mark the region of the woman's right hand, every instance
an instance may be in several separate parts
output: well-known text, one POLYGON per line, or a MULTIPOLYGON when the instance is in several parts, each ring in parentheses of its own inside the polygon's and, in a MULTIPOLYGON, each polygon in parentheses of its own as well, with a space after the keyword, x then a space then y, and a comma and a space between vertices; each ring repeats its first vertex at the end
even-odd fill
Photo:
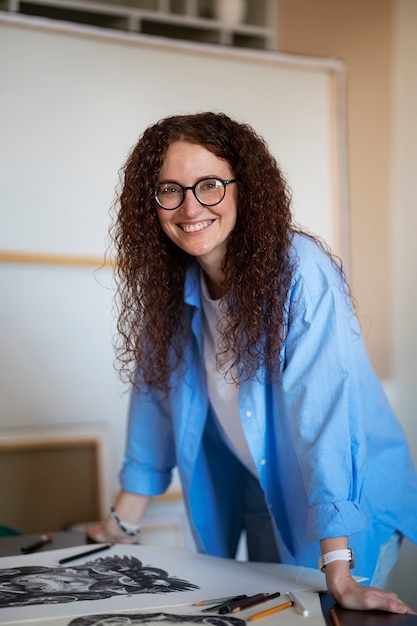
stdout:
MULTIPOLYGON (((134 526, 139 525, 148 506, 152 498, 149 496, 140 495, 121 490, 117 496, 114 508, 118 518, 125 523, 134 526)), ((131 544, 140 543, 140 534, 132 536, 125 533, 110 513, 105 521, 94 523, 87 526, 86 531, 87 537, 92 541, 98 543, 120 543, 131 544)))
POLYGON ((110 515, 105 521, 91 524, 86 527, 86 533, 89 540, 98 543, 120 543, 131 544, 140 543, 140 535, 130 536, 123 532, 110 515))

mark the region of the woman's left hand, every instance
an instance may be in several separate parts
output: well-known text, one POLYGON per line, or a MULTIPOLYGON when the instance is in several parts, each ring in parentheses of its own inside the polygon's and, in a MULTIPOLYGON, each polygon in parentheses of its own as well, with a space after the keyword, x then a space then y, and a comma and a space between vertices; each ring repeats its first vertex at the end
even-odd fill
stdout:
POLYGON ((370 609, 382 610, 394 613, 403 614, 409 613, 417 616, 417 612, 407 605, 398 597, 396 593, 360 584, 352 578, 347 563, 342 561, 337 561, 326 565, 326 579, 329 592, 339 605, 347 609, 356 610, 372 610, 370 609))

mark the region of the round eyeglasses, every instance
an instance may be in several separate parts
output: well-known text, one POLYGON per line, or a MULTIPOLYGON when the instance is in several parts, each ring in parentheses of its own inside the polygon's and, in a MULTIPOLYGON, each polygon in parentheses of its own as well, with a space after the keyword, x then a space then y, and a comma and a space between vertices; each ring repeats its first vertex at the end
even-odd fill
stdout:
POLYGON ((226 188, 228 184, 238 182, 237 179, 224 180, 216 177, 199 179, 194 185, 185 187, 176 182, 170 181, 165 181, 158 184, 155 191, 155 200, 160 207, 167 210, 173 210, 178 208, 184 201, 187 190, 191 190, 199 203, 206 206, 214 206, 220 203, 224 199, 226 192, 226 188))

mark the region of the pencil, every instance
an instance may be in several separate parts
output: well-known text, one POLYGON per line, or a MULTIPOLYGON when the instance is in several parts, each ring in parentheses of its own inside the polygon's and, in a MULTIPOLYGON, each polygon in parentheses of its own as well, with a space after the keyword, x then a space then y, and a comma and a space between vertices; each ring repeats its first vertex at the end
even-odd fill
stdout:
POLYGON ((253 621, 269 616, 287 608, 293 607, 294 603, 293 601, 289 601, 285 603, 284 603, 272 608, 255 614, 248 618, 248 621, 253 621))
MULTIPOLYGON (((222 604, 231 601, 237 597, 235 596, 229 596, 227 597, 219 598, 208 600, 199 601, 195 602, 192 606, 204 606, 212 604, 222 604)), ((248 597, 246 596, 239 596, 242 597, 248 597)))
MULTIPOLYGON (((208 612, 219 611, 232 604, 234 605, 236 602, 240 601, 245 598, 247 598, 247 595, 237 595, 239 596, 232 597, 224 601, 219 603, 214 606, 209 606, 208 608, 204 608, 203 607, 202 612, 208 612)), ((228 612, 230 611, 226 611, 224 612, 228 612)))
POLYGON ((300 599, 295 593, 291 592, 289 592, 289 596, 291 600, 295 603, 295 605, 301 614, 306 617, 309 616, 309 611, 304 606, 300 599))
POLYGON ((101 546, 88 551, 67 557, 59 560, 59 564, 64 564, 72 561, 78 559, 95 554, 108 549, 112 547, 114 545, 112 544, 108 544, 101 546))
POLYGON ((243 600, 240 604, 232 609, 232 612, 238 612, 245 609, 250 608, 255 605, 258 604, 269 601, 278 597, 281 595, 280 592, 269 594, 261 594, 259 598, 249 599, 246 601, 243 600))
POLYGON ((45 534, 40 535, 38 539, 32 543, 28 545, 21 547, 21 551, 24 555, 35 551, 39 549, 48 543, 52 541, 54 533, 50 532, 45 534))
POLYGON ((231 612, 242 607, 245 608, 257 603, 263 600, 267 594, 265 593, 261 593, 242 599, 238 599, 237 601, 233 601, 229 603, 225 603, 222 607, 219 608, 219 614, 223 615, 231 612))
POLYGON ((334 625, 335 626, 340 626, 340 622, 337 615, 336 610, 333 608, 331 608, 329 613, 334 625))

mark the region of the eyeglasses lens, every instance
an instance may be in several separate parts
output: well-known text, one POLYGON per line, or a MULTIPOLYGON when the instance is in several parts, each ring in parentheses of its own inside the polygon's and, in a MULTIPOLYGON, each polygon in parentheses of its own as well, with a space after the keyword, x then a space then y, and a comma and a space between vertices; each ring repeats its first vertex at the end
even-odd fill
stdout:
POLYGON ((223 199, 225 191, 225 187, 222 181, 218 179, 207 179, 198 182, 195 189, 195 193, 197 198, 201 203, 209 206, 214 205, 218 203, 223 199))

